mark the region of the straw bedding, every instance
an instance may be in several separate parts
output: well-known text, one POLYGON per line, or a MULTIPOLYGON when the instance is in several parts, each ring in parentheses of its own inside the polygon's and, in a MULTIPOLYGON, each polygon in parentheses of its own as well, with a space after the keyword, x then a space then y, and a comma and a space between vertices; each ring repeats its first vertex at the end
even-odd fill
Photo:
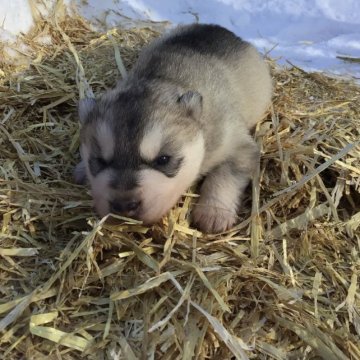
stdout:
POLYGON ((20 57, 30 63, 29 69, 9 61, 5 47, 1 47, 0 94, 0 201, 1 223, 0 246, 0 357, 6 359, 220 359, 360 359, 359 261, 360 241, 360 89, 355 84, 316 73, 307 73, 295 67, 280 70, 270 59, 275 85, 273 109, 256 130, 256 137, 262 153, 261 163, 247 191, 237 227, 224 234, 206 237, 190 226, 188 221, 192 202, 196 201, 196 189, 186 195, 162 222, 149 228, 129 219, 113 222, 98 219, 93 213, 88 189, 72 182, 72 170, 78 159, 79 131, 75 103, 86 91, 86 80, 96 95, 113 85, 122 70, 122 63, 128 69, 134 61, 140 48, 159 33, 149 27, 117 29, 105 34, 95 33, 82 18, 68 17, 63 19, 39 20, 34 30, 22 39, 27 47, 20 57))

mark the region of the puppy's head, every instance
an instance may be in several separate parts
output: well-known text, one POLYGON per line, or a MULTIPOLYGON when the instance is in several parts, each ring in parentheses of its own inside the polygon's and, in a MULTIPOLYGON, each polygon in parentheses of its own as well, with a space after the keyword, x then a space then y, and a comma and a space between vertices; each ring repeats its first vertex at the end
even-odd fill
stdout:
POLYGON ((87 178, 90 184, 95 208, 101 217, 111 212, 139 219, 149 224, 157 221, 172 207, 191 184, 197 179, 204 154, 204 141, 199 120, 202 109, 202 99, 199 93, 191 91, 183 91, 173 86, 161 84, 138 84, 127 89, 110 92, 98 101, 86 99, 79 102, 79 116, 82 124, 81 135, 81 154, 87 178))

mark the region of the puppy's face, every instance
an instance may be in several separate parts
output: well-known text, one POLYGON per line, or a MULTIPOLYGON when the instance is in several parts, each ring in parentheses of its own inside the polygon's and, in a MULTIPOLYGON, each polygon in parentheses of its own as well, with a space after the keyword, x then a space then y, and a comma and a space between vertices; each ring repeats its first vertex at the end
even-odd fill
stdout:
POLYGON ((83 169, 90 184, 95 207, 100 217, 110 213, 114 213, 139 219, 148 224, 156 222, 172 207, 191 184, 197 179, 204 154, 204 141, 198 120, 201 113, 202 99, 198 93, 190 92, 180 93, 175 89, 158 91, 141 87, 118 93, 110 93, 97 102, 90 100, 82 100, 79 105, 79 113, 82 124, 80 149, 83 163, 83 169))

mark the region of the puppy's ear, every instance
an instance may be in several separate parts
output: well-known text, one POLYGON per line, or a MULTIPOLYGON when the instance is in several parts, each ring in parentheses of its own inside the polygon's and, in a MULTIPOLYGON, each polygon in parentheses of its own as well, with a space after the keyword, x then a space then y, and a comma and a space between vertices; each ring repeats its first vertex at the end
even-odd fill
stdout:
POLYGON ((188 91, 178 97, 178 102, 180 105, 185 111, 187 116, 192 117, 198 121, 202 113, 203 101, 202 95, 199 93, 195 91, 188 91))
POLYGON ((78 110, 79 118, 80 122, 82 125, 86 123, 89 118, 89 116, 96 108, 97 104, 95 99, 93 98, 85 98, 80 100, 78 104, 78 110))

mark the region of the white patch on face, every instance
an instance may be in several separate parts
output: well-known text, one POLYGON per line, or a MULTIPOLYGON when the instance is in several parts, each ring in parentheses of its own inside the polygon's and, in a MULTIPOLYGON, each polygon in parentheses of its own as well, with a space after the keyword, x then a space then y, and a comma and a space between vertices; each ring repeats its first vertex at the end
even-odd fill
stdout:
POLYGON ((110 179, 110 171, 105 170, 99 174, 95 177, 92 177, 90 181, 91 187, 91 192, 93 197, 94 205, 98 214, 102 217, 106 215, 110 212, 109 204, 109 200, 110 193, 108 188, 110 179))
POLYGON ((158 155, 161 148, 163 136, 163 129, 159 124, 155 124, 146 132, 141 142, 140 147, 140 154, 143 159, 151 161, 158 155))
POLYGON ((197 180, 205 151, 203 135, 199 135, 192 141, 184 146, 183 152, 184 160, 178 173, 175 177, 170 178, 158 171, 151 169, 140 170, 140 186, 142 193, 142 207, 139 218, 146 223, 152 223, 156 222, 175 205, 182 194, 197 180))
POLYGON ((114 143, 114 139, 113 134, 107 123, 103 122, 100 122, 97 126, 97 140, 98 140, 102 155, 105 160, 109 160, 113 157, 115 144, 114 143))
POLYGON ((88 165, 89 153, 89 149, 85 144, 80 147, 81 156, 86 166, 87 177, 90 183, 91 187, 91 191, 94 205, 98 214, 102 217, 108 214, 110 209, 109 208, 109 198, 110 194, 108 186, 110 178, 110 174, 108 170, 103 171, 95 177, 90 173, 88 165))

